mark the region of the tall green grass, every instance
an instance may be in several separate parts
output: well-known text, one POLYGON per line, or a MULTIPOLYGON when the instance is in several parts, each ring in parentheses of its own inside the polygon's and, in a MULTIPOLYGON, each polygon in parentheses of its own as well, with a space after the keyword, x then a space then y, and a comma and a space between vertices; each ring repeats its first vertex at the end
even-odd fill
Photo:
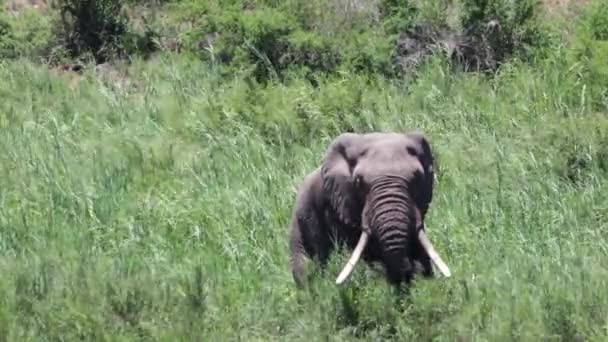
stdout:
POLYGON ((303 341, 436 340, 570 340, 579 335, 593 342, 608 338, 608 271, 603 267, 608 258, 608 219, 607 168, 608 119, 587 100, 588 86, 578 78, 576 67, 556 51, 554 57, 533 66, 510 63, 495 78, 451 73, 442 61, 432 58, 409 87, 379 78, 352 75, 319 79, 318 88, 296 76, 284 82, 258 86, 237 75, 228 82, 211 69, 187 57, 161 55, 149 61, 137 61, 127 70, 132 87, 120 88, 88 71, 74 91, 65 79, 27 62, 0 63, 0 262, 0 339, 5 340, 192 340, 303 341), (356 131, 421 129, 428 135, 438 159, 438 184, 428 218, 429 234, 454 273, 452 278, 416 282, 410 297, 397 302, 385 281, 361 263, 348 286, 339 289, 332 283, 346 255, 336 254, 326 275, 319 274, 308 291, 296 291, 288 266, 287 233, 295 185, 318 164, 327 143, 339 132, 351 129, 356 131))
MULTIPOLYGON (((601 26, 603 9, 598 1, 574 27, 571 44, 557 45, 522 62, 515 60, 503 65, 496 76, 455 73, 440 57, 426 60, 410 83, 384 79, 372 70, 346 63, 333 75, 286 69, 280 83, 271 78, 258 85, 243 65, 228 74, 214 62, 208 65, 188 55, 160 54, 148 60, 137 60, 116 75, 87 70, 79 82, 24 60, 0 61, 0 310, 0 340, 246 340, 333 341, 574 340, 604 341, 608 336, 607 254, 608 198, 608 133, 606 71, 603 63, 608 51, 601 26), (336 253, 326 274, 317 274, 309 290, 296 291, 288 264, 288 225, 297 183, 317 166, 329 141, 342 131, 407 131, 417 128, 427 133, 438 161, 437 186, 427 223, 432 240, 454 273, 453 278, 416 281, 408 298, 396 298, 384 280, 362 263, 347 286, 338 289, 333 282, 346 256, 336 253)), ((11 18, 11 42, 29 42, 25 55, 39 53, 50 45, 39 43, 50 39, 39 29, 51 24, 28 25, 36 16, 32 11, 28 16, 11 18)), ((330 7, 309 24, 320 32, 349 32, 348 22, 331 22, 342 7, 330 7)), ((304 33, 291 42, 325 48, 325 41, 304 33)), ((375 49, 344 50, 368 55, 359 61, 383 57, 375 49)), ((322 2, 315 0, 293 15, 319 10, 322 2)), ((422 11, 432 18, 440 3, 432 2, 422 11)), ((375 15, 371 8, 363 8, 362 18, 375 15)), ((361 32, 361 45, 373 36, 361 32)), ((254 20, 243 27, 258 28, 254 20)))

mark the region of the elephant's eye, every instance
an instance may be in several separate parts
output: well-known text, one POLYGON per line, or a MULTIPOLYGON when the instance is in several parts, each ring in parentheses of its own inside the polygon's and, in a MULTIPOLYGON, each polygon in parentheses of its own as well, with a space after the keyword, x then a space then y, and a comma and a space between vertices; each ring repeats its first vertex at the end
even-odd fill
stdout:
POLYGON ((417 156, 417 151, 414 147, 408 146, 407 145, 407 149, 406 147, 408 153, 413 156, 417 156))

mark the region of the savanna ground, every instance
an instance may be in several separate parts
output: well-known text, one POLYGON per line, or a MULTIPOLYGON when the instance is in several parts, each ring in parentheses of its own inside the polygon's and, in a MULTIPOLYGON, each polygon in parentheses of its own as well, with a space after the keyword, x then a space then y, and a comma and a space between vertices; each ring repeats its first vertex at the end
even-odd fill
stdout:
MULTIPOLYGON (((128 2, 126 24, 117 23, 119 10, 111 0, 100 1, 93 12, 101 18, 82 20, 97 28, 97 35, 59 17, 62 6, 96 7, 84 0, 72 0, 56 6, 18 7, 0 14, 0 244, 0 341, 50 340, 351 341, 391 340, 410 341, 605 341, 608 337, 608 102, 608 9, 604 1, 534 7, 531 17, 522 2, 501 1, 480 11, 466 5, 485 5, 485 1, 417 2, 405 10, 406 1, 285 1, 177 1, 158 3, 128 2), (333 282, 347 255, 335 255, 327 274, 314 277, 309 289, 296 291, 288 265, 287 234, 295 186, 320 160, 328 142, 342 131, 405 130, 422 129, 431 141, 438 163, 436 193, 427 219, 428 234, 453 273, 452 278, 416 281, 409 297, 397 302, 384 280, 361 263, 346 286, 338 289, 333 282), (478 72, 462 68, 462 60, 439 52, 423 58, 403 34, 415 23, 429 22, 438 27, 473 26, 499 20, 503 42, 464 53, 465 58, 480 56, 495 65, 478 72)), ((446 38, 446 42, 481 41, 481 34, 474 40, 446 38)))

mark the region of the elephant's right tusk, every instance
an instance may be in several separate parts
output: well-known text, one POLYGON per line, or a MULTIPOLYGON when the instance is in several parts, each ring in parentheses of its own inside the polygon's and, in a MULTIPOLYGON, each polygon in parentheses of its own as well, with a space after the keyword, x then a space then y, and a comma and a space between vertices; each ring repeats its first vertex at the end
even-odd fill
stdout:
POLYGON ((444 276, 449 277, 452 275, 447 265, 443 261, 435 250, 432 244, 426 235, 425 231, 420 228, 418 235, 419 240, 429 256, 433 262, 439 269, 444 276))
POLYGON ((354 250, 352 255, 344 267, 339 275, 336 280, 336 284, 339 285, 345 281, 352 272, 360 257, 367 243, 369 238, 369 234, 367 232, 363 231, 357 244, 354 250))

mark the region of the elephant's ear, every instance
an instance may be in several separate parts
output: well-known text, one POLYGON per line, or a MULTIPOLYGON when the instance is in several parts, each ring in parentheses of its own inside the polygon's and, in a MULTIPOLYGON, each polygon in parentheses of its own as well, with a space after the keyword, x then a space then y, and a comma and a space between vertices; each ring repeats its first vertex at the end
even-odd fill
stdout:
POLYGON ((421 183, 421 187, 418 198, 418 202, 423 216, 426 214, 429 204, 432 200, 434 183, 434 159, 430 142, 427 136, 420 132, 411 132, 406 134, 407 137, 413 141, 416 147, 417 157, 423 169, 423 173, 421 183))
POLYGON ((354 187, 352 175, 363 144, 363 136, 355 133, 343 133, 331 142, 326 152, 321 169, 324 190, 331 205, 337 213, 340 220, 347 225, 360 225, 361 219, 362 201, 359 199, 354 187))

